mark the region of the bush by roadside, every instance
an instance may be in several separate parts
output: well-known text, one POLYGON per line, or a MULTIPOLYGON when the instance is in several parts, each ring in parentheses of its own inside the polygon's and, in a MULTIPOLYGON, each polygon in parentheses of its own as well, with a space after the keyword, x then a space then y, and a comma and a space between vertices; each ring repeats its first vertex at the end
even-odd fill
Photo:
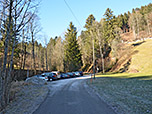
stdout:
POLYGON ((38 107, 43 101, 47 95, 49 90, 46 85, 47 83, 47 82, 35 77, 32 77, 25 81, 13 82, 12 81, 12 85, 10 93, 11 102, 10 103, 4 110, 0 112, 0 114, 32 114, 38 107))

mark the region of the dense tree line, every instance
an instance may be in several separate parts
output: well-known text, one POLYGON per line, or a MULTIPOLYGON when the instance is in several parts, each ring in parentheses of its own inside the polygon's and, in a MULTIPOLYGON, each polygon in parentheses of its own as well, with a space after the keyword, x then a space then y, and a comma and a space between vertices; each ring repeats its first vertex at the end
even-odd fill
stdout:
MULTIPOLYGON (((120 34, 124 33, 129 32, 134 34, 134 37, 131 39, 134 40, 138 38, 143 38, 140 34, 141 31, 144 31, 147 36, 151 35, 152 23, 151 24, 152 17, 152 13, 151 4, 149 4, 149 5, 138 8, 132 10, 132 13, 128 12, 117 16, 114 15, 112 10, 108 8, 107 9, 104 15, 104 19, 103 17, 100 22, 99 21, 98 23, 92 13, 86 20, 86 24, 84 26, 85 30, 83 30, 77 40, 76 34, 77 35, 76 27, 71 23, 65 34, 65 39, 60 37, 51 38, 49 42, 45 48, 47 48, 47 56, 48 54, 47 60, 46 60, 46 56, 44 61, 48 61, 47 63, 48 65, 48 69, 51 70, 70 71, 72 67, 70 67, 70 64, 74 64, 72 63, 67 63, 70 62, 70 58, 66 60, 68 58, 66 54, 68 53, 73 61, 73 63, 76 56, 73 58, 71 53, 75 53, 75 49, 70 48, 70 46, 72 47, 74 46, 79 48, 80 50, 78 55, 81 55, 81 58, 76 61, 81 60, 82 60, 82 62, 80 66, 81 66, 81 70, 87 71, 91 71, 91 70, 93 66, 93 62, 95 62, 95 68, 99 67, 102 72, 108 71, 115 63, 119 58, 120 54, 118 50, 121 50, 119 45, 121 45, 120 41, 124 40, 120 38, 120 34), (66 49, 68 46, 70 50, 66 49), (93 53, 94 55, 94 61, 93 58, 93 53), (112 57, 113 61, 110 60, 112 57), (71 33, 69 32, 74 31, 71 33), (69 44, 66 43, 69 42, 69 44), (78 43, 73 43, 76 42, 78 43)), ((44 69, 46 69, 46 62, 44 62, 43 68, 44 69)))
POLYGON ((86 31, 82 31, 82 32, 79 38, 79 42, 82 52, 83 66, 84 64, 83 69, 86 70, 88 69, 88 71, 92 70, 92 67, 94 67, 94 69, 98 67, 102 70, 103 73, 110 67, 104 64, 108 64, 111 65, 110 61, 109 60, 109 55, 112 50, 114 50, 112 46, 113 41, 117 39, 118 42, 119 40, 119 36, 118 25, 115 17, 112 10, 108 8, 105 13, 104 16, 106 18, 101 19, 101 21, 99 22, 95 21, 95 17, 92 14, 87 18, 85 27, 86 29, 86 31), (105 61, 106 59, 106 63, 105 61))
POLYGON ((151 3, 145 6, 141 6, 141 8, 132 9, 132 13, 131 14, 128 10, 128 12, 117 16, 117 20, 119 24, 119 26, 121 29, 121 33, 130 32, 128 31, 133 32, 134 38, 135 39, 142 37, 144 37, 139 34, 142 30, 143 31, 147 34, 147 36, 151 34, 151 25, 152 27, 151 23, 152 17, 151 19, 152 15, 152 5, 151 3))
POLYGON ((105 13, 103 18, 98 23, 92 13, 86 20, 86 25, 84 26, 86 30, 81 32, 81 34, 79 37, 79 43, 82 54, 83 65, 82 69, 86 71, 88 71, 92 70, 94 63, 97 69, 97 67, 103 72, 108 71, 115 65, 117 61, 122 55, 123 46, 122 43, 124 39, 120 38, 121 34, 126 33, 133 33, 133 37, 129 39, 134 40, 136 40, 145 37, 150 37, 152 34, 151 35, 152 25, 152 4, 149 4, 149 5, 138 8, 132 10, 132 13, 129 12, 115 16, 114 15, 112 10, 108 8, 105 13), (95 56, 95 57, 92 56, 96 55, 95 56))

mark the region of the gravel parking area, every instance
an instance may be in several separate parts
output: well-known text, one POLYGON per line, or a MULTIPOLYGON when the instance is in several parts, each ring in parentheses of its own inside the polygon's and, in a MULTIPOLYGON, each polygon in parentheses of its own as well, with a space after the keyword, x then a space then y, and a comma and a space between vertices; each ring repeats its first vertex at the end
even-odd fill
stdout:
POLYGON ((19 91, 15 94, 15 98, 6 108, 6 109, 1 112, 0 113, 1 114, 32 114, 39 106, 44 100, 45 99, 47 95, 49 90, 47 86, 47 82, 37 78, 31 78, 25 82, 22 82, 22 86, 21 84, 20 87, 14 87, 17 88, 19 91))
POLYGON ((145 80, 133 79, 115 78, 105 77, 103 78, 98 78, 91 83, 88 80, 87 84, 95 90, 105 102, 109 104, 118 114, 152 114, 152 95, 151 97, 152 91, 152 80, 145 80))

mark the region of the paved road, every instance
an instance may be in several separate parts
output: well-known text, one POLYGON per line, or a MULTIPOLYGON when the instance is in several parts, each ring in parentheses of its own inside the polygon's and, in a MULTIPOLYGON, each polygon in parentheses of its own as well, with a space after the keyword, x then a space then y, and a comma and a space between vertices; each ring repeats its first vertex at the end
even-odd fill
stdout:
POLYGON ((88 87, 87 87, 85 83, 85 79, 90 77, 80 77, 76 78, 69 79, 54 81, 49 83, 48 85, 50 89, 50 91, 48 96, 45 100, 40 106, 33 114, 115 114, 115 112, 106 104, 95 94, 92 91, 91 93, 88 87))

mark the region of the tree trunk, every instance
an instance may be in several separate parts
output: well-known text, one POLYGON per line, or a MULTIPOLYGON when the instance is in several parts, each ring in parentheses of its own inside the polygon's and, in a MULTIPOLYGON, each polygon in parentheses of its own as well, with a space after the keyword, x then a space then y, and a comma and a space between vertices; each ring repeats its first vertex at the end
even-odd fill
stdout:
POLYGON ((23 39, 21 45, 21 55, 20 64, 20 68, 21 70, 23 66, 23 62, 24 56, 23 58, 24 54, 23 52, 24 42, 24 28, 23 31, 22 35, 23 39))
POLYGON ((39 46, 39 57, 38 55, 39 59, 38 65, 39 67, 39 71, 41 71, 41 50, 39 46))
POLYGON ((95 53, 94 40, 93 34, 91 30, 90 31, 92 39, 93 49, 93 68, 94 80, 95 78, 95 53))
POLYGON ((6 70, 7 58, 8 48, 8 44, 10 37, 10 29, 12 17, 12 10, 13 2, 14 1, 10 0, 9 5, 9 22, 7 26, 7 30, 5 42, 4 56, 3 67, 2 82, 2 93, 1 104, 3 108, 8 104, 8 98, 9 100, 8 95, 8 93, 6 92, 8 92, 10 88, 9 89, 7 85, 8 81, 7 79, 8 76, 6 74, 6 70))
POLYGON ((95 51, 94 47, 95 49, 94 44, 94 39, 92 40, 93 44, 93 68, 94 80, 95 78, 95 51))
POLYGON ((34 47, 34 40, 33 31, 32 34, 32 52, 33 64, 34 70, 34 74, 36 74, 36 67, 35 60, 34 47))
POLYGON ((9 93, 11 87, 12 75, 11 77, 13 66, 13 60, 15 47, 16 35, 15 33, 13 44, 11 57, 10 64, 10 66, 7 79, 7 87, 8 85, 7 94, 8 94, 7 105, 9 102, 9 97, 10 93, 9 95, 10 91, 9 93))
POLYGON ((23 52, 22 56, 22 60, 23 60, 21 68, 24 70, 25 66, 26 58, 26 45, 24 41, 25 38, 24 33, 24 28, 23 30, 23 35, 22 48, 23 52))
POLYGON ((26 57, 26 45, 24 45, 24 53, 23 66, 23 71, 25 67, 26 57))
POLYGON ((47 59, 47 46, 46 48, 46 69, 48 72, 48 68, 47 59))
POLYGON ((132 26, 133 31, 134 39, 136 39, 136 35, 135 28, 136 27, 132 26))
POLYGON ((102 73, 105 73, 104 68, 104 61, 103 54, 102 50, 101 43, 99 43, 100 48, 100 52, 102 61, 102 73))
POLYGON ((149 20, 147 18, 147 22, 148 34, 149 36, 151 33, 149 24, 149 20))
POLYGON ((139 20, 137 16, 136 15, 137 23, 137 38, 139 38, 139 30, 140 32, 139 27, 139 20))
MULTIPOLYGON (((99 43, 100 51, 102 62, 102 72, 105 73, 104 68, 104 62, 102 49, 101 42, 100 33, 98 28, 98 37, 99 43)), ((102 45, 103 45, 103 44, 102 43, 102 45)))

